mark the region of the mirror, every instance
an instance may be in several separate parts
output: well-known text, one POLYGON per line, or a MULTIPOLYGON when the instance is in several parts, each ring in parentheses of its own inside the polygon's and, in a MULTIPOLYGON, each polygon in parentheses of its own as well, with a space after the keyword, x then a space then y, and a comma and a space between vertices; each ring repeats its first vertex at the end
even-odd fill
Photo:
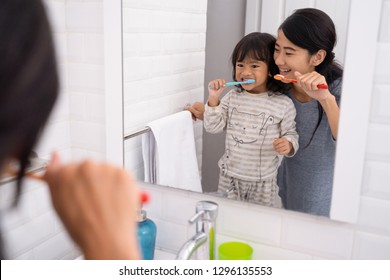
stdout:
MULTIPOLYGON (((257 30, 275 34, 277 28, 284 18, 297 8, 308 7, 317 7, 328 13, 335 22, 339 40, 335 50, 337 59, 343 63, 346 40, 349 1, 324 0, 320 1, 259 1, 255 0, 239 1, 210 0, 194 1, 156 1, 136 4, 132 1, 123 0, 123 89, 124 135, 128 135, 145 128, 147 122, 181 111, 186 104, 205 100, 205 84, 216 77, 232 77, 229 58, 235 45, 244 34, 257 30)), ((196 121, 194 125, 198 162, 201 174, 203 190, 207 192, 215 191, 217 187, 219 170, 217 163, 224 150, 224 135, 210 135, 203 132, 202 122, 196 121)), ((124 142, 125 166, 141 181, 144 177, 141 137, 133 137, 124 142)))

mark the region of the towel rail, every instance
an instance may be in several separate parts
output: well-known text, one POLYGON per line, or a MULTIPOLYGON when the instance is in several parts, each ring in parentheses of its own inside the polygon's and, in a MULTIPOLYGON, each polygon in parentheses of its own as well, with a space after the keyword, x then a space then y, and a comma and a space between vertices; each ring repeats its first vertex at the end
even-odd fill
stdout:
POLYGON ((148 132, 151 131, 150 127, 146 127, 142 129, 140 129, 138 130, 130 133, 124 136, 124 140, 128 140, 129 139, 137 136, 148 132))
MULTIPOLYGON (((44 171, 46 170, 48 164, 48 160, 37 157, 39 156, 33 150, 32 152, 29 159, 29 163, 26 169, 26 174, 32 174, 44 171)), ((18 169, 18 165, 17 165, 10 167, 11 171, 12 172, 6 172, 0 176, 0 185, 2 185, 16 180, 17 179, 17 175, 15 175, 18 169)))

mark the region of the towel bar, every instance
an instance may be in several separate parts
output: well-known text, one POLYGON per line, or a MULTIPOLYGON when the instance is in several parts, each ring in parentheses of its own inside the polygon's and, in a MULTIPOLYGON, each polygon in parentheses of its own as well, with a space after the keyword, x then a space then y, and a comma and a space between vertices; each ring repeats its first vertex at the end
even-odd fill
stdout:
MULTIPOLYGON (((30 162, 26 169, 26 174, 32 173, 33 174, 39 172, 45 171, 47 167, 48 164, 48 160, 40 158, 38 156, 33 150, 29 159, 30 162)), ((17 175, 15 175, 14 172, 7 174, 2 174, 0 177, 0 185, 2 185, 16 180, 17 179, 17 175)), ((15 173, 18 170, 16 169, 15 173)))
POLYGON ((150 127, 145 127, 145 128, 132 132, 124 136, 124 140, 126 140, 134 137, 145 133, 151 131, 150 127))

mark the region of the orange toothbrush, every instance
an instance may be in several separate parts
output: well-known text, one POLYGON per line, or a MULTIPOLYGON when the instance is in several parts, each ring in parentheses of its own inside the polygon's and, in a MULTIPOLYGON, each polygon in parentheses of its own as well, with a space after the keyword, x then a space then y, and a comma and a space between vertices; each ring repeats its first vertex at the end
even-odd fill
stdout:
MULTIPOLYGON (((294 79, 287 78, 280 74, 277 74, 272 77, 276 80, 284 81, 292 83, 296 83, 298 81, 294 79)), ((319 84, 318 83, 317 88, 322 89, 328 89, 328 86, 325 84, 319 84)))

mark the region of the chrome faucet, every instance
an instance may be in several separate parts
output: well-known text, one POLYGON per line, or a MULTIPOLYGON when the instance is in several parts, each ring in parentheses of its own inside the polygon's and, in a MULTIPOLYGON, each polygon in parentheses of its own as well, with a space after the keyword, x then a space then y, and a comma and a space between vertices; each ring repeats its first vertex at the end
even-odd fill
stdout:
POLYGON ((218 212, 218 206, 215 202, 207 201, 199 201, 196 205, 196 213, 189 221, 190 224, 194 224, 196 221, 196 234, 183 245, 177 254, 176 259, 181 260, 189 260, 195 253, 195 258, 199 260, 211 260, 215 259, 216 254, 215 249, 215 237, 216 219, 218 212))

